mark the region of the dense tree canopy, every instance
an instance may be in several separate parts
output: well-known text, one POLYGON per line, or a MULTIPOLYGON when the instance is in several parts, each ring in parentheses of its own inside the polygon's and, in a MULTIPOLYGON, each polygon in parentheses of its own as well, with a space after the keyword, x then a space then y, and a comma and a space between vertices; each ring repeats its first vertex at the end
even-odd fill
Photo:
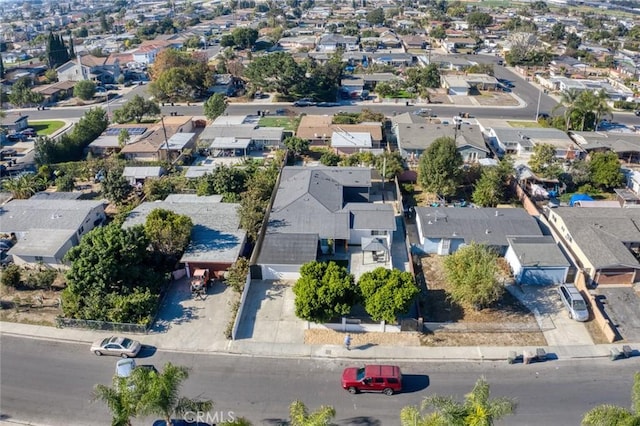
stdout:
POLYGON ((385 20, 385 16, 384 11, 382 8, 377 8, 372 10, 367 13, 366 18, 367 22, 372 25, 379 25, 383 24, 385 20))
POLYGON ((213 120, 223 114, 227 107, 227 102, 224 95, 220 93, 216 93, 209 97, 205 102, 203 106, 205 116, 210 120, 213 120))
POLYGON ((418 177, 420 184, 425 190, 436 194, 440 196, 451 196, 455 194, 458 186, 461 172, 460 168, 463 162, 461 155, 458 151, 454 139, 449 137, 441 137, 436 139, 420 157, 418 169, 418 177))
POLYGON ((292 136, 291 136, 284 139, 283 143, 294 155, 298 155, 306 152, 309 148, 310 140, 292 136))
POLYGON ((43 95, 32 91, 31 86, 32 80, 28 77, 23 77, 11 86, 11 91, 8 96, 8 99, 10 103, 17 107, 21 107, 31 105, 37 105, 42 103, 44 99, 43 95))
POLYGON ((493 18, 490 14, 483 12, 474 11, 467 15, 467 22, 471 28, 476 29, 483 29, 489 26, 493 23, 493 18))
POLYGON ((297 64, 290 53, 286 52, 276 52, 271 54, 261 56, 252 61, 245 70, 245 76, 255 87, 270 91, 274 91, 286 96, 297 93, 301 84, 305 84, 305 72, 303 68, 297 64))
POLYGON ((471 244, 460 248, 454 253, 446 257, 444 261, 445 274, 448 282, 451 286, 450 297, 456 302, 483 308, 500 299, 504 291, 504 286, 498 281, 497 254, 491 249, 484 245, 473 242, 471 244))
POLYGON ((83 100, 88 100, 92 99, 96 92, 96 86, 94 82, 90 80, 82 80, 75 84, 73 92, 74 96, 79 98, 83 100))
POLYGON ((146 99, 139 95, 135 95, 131 99, 120 108, 114 111, 113 116, 114 120, 119 123, 124 123, 134 121, 140 123, 145 116, 152 116, 160 114, 161 111, 159 106, 156 102, 146 99))
POLYGON ((293 289, 295 296, 295 311, 298 318, 313 322, 320 323, 326 322, 333 318, 348 314, 358 299, 358 290, 354 283, 354 277, 348 273, 347 269, 332 262, 327 263, 314 261, 303 265, 300 270, 300 277, 296 282, 293 289))
POLYGON ((190 242, 193 223, 189 217, 184 215, 180 215, 168 210, 162 209, 154 209, 147 217, 144 226, 145 232, 151 243, 154 250, 168 257, 178 257, 185 249, 190 242))
POLYGON ((397 315, 408 312, 412 302, 419 292, 419 290, 411 273, 398 270, 379 267, 372 271, 364 273, 359 280, 358 284, 362 297, 365 309, 372 319, 378 321, 383 320, 394 325, 397 321, 397 315))
POLYGON ((534 173, 539 174, 544 177, 553 178, 557 178, 562 171, 558 158, 556 156, 556 148, 550 144, 537 144, 534 146, 533 153, 528 162, 531 169, 534 173))
POLYGON ((593 154, 589 163, 589 170, 592 183, 602 188, 611 189, 622 186, 624 182, 624 176, 621 170, 620 164, 618 156, 615 152, 609 151, 607 152, 597 152, 593 154))

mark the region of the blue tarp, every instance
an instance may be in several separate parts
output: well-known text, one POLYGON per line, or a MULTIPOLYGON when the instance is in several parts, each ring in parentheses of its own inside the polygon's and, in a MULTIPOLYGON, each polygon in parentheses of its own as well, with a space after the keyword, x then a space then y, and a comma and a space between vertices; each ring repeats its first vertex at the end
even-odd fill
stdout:
POLYGON ((575 202, 580 201, 593 201, 593 198, 586 194, 581 194, 575 193, 577 194, 572 195, 569 202, 569 206, 573 207, 575 202))

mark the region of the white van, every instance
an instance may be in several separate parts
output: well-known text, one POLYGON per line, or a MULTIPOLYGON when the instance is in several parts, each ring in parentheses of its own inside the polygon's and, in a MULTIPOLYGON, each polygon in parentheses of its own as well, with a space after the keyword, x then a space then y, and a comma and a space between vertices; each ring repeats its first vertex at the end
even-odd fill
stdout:
POLYGON ((587 306, 587 304, 578 289, 572 284, 562 284, 558 290, 562 301, 569 313, 570 318, 583 322, 589 320, 589 312, 587 306))

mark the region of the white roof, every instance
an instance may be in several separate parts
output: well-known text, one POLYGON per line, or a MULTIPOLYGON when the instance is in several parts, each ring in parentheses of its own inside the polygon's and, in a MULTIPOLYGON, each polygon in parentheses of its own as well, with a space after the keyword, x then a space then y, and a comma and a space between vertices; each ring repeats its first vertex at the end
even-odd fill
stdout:
POLYGON ((367 132, 333 132, 331 140, 331 146, 335 148, 372 148, 372 143, 371 134, 367 132))
MULTIPOLYGON (((196 133, 175 133, 168 141, 169 150, 181 150, 195 137, 196 133)), ((162 143, 160 149, 166 149, 166 145, 162 143)))
POLYGON ((216 118, 210 126, 224 126, 239 125, 244 124, 247 117, 246 115, 223 115, 216 118))
POLYGON ((226 137, 216 137, 211 144, 209 148, 216 149, 247 149, 252 139, 244 138, 238 138, 230 136, 226 137))

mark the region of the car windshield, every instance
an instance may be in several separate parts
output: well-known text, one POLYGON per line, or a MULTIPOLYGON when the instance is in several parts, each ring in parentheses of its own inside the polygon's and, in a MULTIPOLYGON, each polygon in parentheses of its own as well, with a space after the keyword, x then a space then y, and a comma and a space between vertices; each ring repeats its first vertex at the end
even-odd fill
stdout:
POLYGON ((123 347, 125 348, 129 348, 133 345, 133 341, 131 339, 125 338, 124 337, 122 344, 123 347))
POLYGON ((100 346, 104 346, 103 347, 107 344, 109 343, 110 339, 111 338, 106 338, 101 342, 100 346))
POLYGON ((574 303, 574 309, 579 311, 581 310, 585 310, 587 309, 586 304, 584 301, 580 300, 575 300, 574 303))
POLYGON ((357 381, 363 380, 365 376, 365 370, 364 368, 360 368, 357 370, 356 379, 357 381))

